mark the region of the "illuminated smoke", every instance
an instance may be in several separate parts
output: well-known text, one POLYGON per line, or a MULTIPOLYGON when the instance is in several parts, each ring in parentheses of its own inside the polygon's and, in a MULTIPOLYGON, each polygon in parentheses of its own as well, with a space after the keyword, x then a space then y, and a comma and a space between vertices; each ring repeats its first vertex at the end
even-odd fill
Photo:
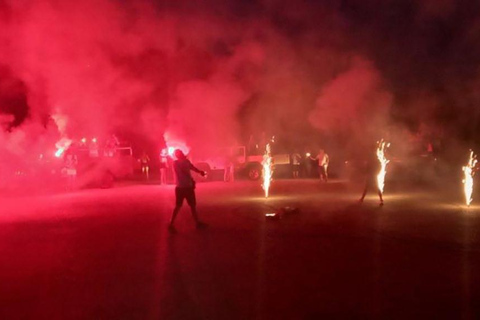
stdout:
POLYGON ((365 61, 361 59, 353 59, 350 68, 336 77, 322 89, 316 101, 315 109, 310 114, 309 119, 313 126, 321 130, 328 132, 347 132, 352 133, 352 137, 368 134, 375 135, 377 130, 384 130, 387 123, 389 110, 392 103, 392 95, 382 88, 381 78, 379 73, 370 62, 365 61))
MULTIPOLYGON (((468 108, 480 100, 476 88, 480 78, 473 70, 477 70, 475 33, 463 30, 475 30, 477 16, 454 19, 460 5, 452 1, 415 1, 397 5, 396 10, 386 10, 392 1, 305 1, 301 3, 277 0, 239 1, 208 0, 204 1, 95 0, 75 1, 47 0, 30 1, 0 0, 0 78, 13 80, 0 82, 0 154, 2 171, 25 165, 32 166, 39 154, 54 154, 56 142, 65 137, 75 140, 85 136, 102 138, 114 133, 133 143, 151 145, 156 155, 167 144, 182 143, 193 151, 208 153, 215 148, 245 143, 245 137, 265 131, 293 144, 310 139, 318 139, 316 130, 332 136, 377 137, 389 121, 392 109, 414 123, 423 119, 448 119, 452 109, 459 107, 468 108), (2 105, 1 98, 14 91, 23 105, 13 108, 2 105), (445 39, 444 29, 435 37, 435 18, 444 21, 454 37, 445 39), (387 19, 375 13, 405 13, 405 19, 387 19), (427 105, 417 101, 419 92, 437 102, 427 105), (68 120, 65 126, 50 118, 60 114, 68 120), (429 39, 437 39, 443 47, 439 49, 429 39), (472 52, 471 56, 463 55, 459 60, 457 52, 472 52), (13 91, 1 84, 16 84, 13 91)), ((475 117, 463 117, 450 122, 463 128, 477 127, 475 117)))

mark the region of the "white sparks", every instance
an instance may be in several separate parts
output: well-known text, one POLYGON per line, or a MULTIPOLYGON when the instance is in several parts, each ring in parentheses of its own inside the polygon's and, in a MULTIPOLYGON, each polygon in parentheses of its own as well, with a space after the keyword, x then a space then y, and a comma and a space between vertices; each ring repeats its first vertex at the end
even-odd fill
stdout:
POLYGON ((377 182, 378 188, 383 195, 384 189, 385 180, 386 172, 386 168, 389 161, 385 156, 385 148, 389 147, 391 143, 386 143, 383 139, 377 143, 377 152, 376 150, 378 160, 379 160, 381 167, 381 168, 377 176, 377 182))
POLYGON ((267 144, 265 154, 264 154, 262 163, 263 169, 263 180, 262 187, 264 190, 265 194, 265 198, 268 198, 269 194, 269 190, 272 179, 273 169, 273 163, 272 159, 271 152, 270 144, 267 144))
POLYGON ((463 166, 464 176, 463 182, 464 186, 464 190, 466 205, 469 207, 473 199, 472 197, 474 181, 473 180, 473 176, 474 176, 477 163, 478 162, 476 156, 472 150, 470 150, 470 154, 468 162, 466 166, 463 166))

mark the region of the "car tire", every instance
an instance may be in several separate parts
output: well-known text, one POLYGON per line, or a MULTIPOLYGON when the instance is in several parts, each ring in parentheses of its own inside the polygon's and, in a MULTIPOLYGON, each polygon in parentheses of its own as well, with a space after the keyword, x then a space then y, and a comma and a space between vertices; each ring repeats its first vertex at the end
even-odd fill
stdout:
POLYGON ((261 179, 260 178, 262 174, 262 170, 260 165, 252 165, 248 167, 247 172, 247 173, 249 180, 255 181, 259 179, 261 179))

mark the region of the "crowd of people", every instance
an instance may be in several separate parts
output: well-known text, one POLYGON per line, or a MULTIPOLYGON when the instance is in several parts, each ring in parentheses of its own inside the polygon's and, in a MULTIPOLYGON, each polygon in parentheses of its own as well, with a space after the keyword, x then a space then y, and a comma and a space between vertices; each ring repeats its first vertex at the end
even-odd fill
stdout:
POLYGON ((324 149, 320 149, 318 153, 314 155, 310 153, 306 153, 304 157, 296 150, 291 156, 290 160, 292 171, 292 176, 295 180, 302 176, 307 178, 318 177, 321 181, 328 182, 328 175, 329 157, 324 149))

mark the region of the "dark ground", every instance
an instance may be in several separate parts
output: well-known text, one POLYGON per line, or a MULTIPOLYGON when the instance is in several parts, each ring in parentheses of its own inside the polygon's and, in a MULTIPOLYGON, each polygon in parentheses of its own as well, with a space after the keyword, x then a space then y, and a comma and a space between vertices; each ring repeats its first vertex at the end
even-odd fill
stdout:
POLYGON ((200 214, 211 226, 206 230, 196 231, 186 207, 181 211, 175 236, 170 235, 166 228, 173 201, 173 186, 131 185, 108 190, 94 189, 48 196, 2 197, 0 213, 0 319, 418 319, 480 319, 480 207, 463 208, 460 190, 450 192, 420 191, 399 186, 386 188, 385 207, 379 207, 373 194, 361 206, 356 203, 362 187, 334 181, 326 185, 314 180, 284 180, 275 182, 271 190, 272 198, 264 200, 259 183, 243 181, 231 184, 222 182, 200 183, 197 188, 200 214), (266 220, 264 214, 285 206, 299 207, 300 212, 275 221, 266 220))

